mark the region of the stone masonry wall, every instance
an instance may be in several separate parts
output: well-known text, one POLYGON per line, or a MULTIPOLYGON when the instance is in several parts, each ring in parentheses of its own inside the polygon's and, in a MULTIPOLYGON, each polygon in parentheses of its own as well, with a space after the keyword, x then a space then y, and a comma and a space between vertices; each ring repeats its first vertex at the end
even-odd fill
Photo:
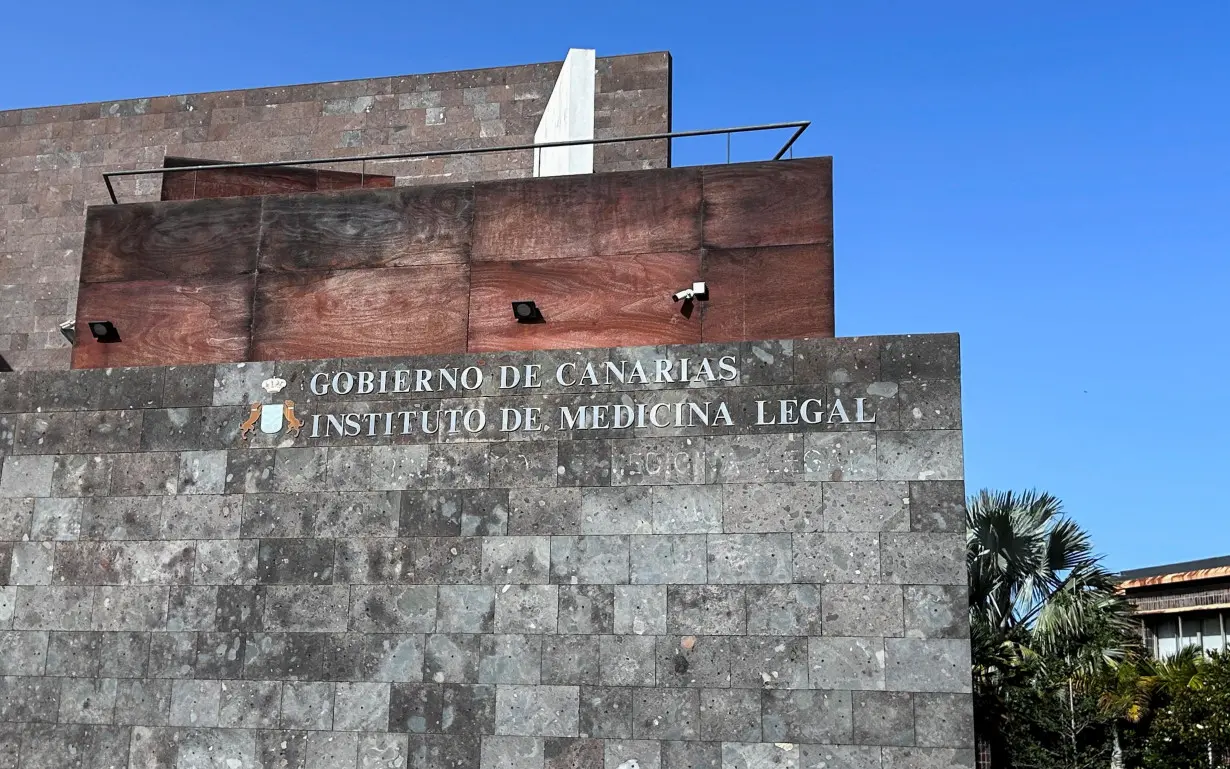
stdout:
POLYGON ((582 351, 0 374, 0 586, 0 694, 0 768, 62 767, 530 769, 932 769, 973 766, 964 537, 959 354, 956 336, 904 336, 582 351), (316 393, 324 381, 376 390, 380 371, 471 367, 486 374, 482 386, 397 395, 316 393), (648 410, 669 427, 608 427, 613 408, 561 427, 559 408, 686 402, 727 405, 731 420, 687 426, 688 407, 648 410), (254 402, 276 408, 292 400, 301 432, 240 434, 254 402), (606 362, 679 376, 687 358, 691 383, 605 383, 606 362), (543 431, 502 431, 501 409, 541 408, 543 431), (541 387, 500 387, 499 366, 541 365, 541 387), (443 409, 439 434, 423 435, 418 419, 443 409), (289 384, 272 396, 261 385, 274 376, 289 384), (570 383, 594 363, 597 382, 570 383))
MULTIPOLYGON (((0 356, 14 369, 68 369, 70 350, 57 325, 74 317, 86 205, 110 202, 101 176, 104 171, 161 166, 167 156, 219 161, 258 161, 530 144, 562 63, 553 63, 39 108, 0 111, 0 356)), ((595 127, 599 138, 670 131, 670 56, 664 53, 598 58, 595 127)), ((512 152, 368 164, 367 172, 396 175, 400 184, 487 180, 531 175, 532 152, 512 152)), ((596 171, 669 167, 669 147, 665 141, 596 147, 596 171)), ((157 200, 162 186, 158 175, 115 180, 121 202, 157 200)), ((343 164, 336 169, 359 172, 359 164, 343 164)))

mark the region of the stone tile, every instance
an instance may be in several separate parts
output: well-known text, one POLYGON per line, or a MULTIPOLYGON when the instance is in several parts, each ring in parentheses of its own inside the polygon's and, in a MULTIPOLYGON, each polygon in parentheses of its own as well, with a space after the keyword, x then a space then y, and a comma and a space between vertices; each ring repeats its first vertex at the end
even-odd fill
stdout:
POLYGON ((94 599, 94 588, 74 586, 67 587, 55 586, 18 587, 16 608, 13 617, 13 628, 35 630, 90 630, 90 620, 94 599))
POLYGON ((249 494, 244 497, 242 515, 241 536, 247 538, 298 538, 309 537, 314 534, 314 524, 316 497, 311 494, 249 494))
POLYGON ((325 585, 333 583, 335 555, 335 541, 330 539, 261 539, 257 554, 256 580, 262 584, 285 584, 325 585))
POLYGON ((89 646, 90 638, 81 639, 78 634, 53 633, 54 643, 49 647, 48 633, 44 631, 0 631, 0 676, 43 676, 45 668, 48 675, 71 675, 90 676, 96 674, 97 658, 95 653, 92 660, 86 659, 83 664, 74 664, 75 655, 71 653, 74 646, 89 646))
POLYGON ((96 591, 91 619, 92 629, 117 631, 126 630, 138 631, 151 630, 165 629, 169 589, 166 587, 117 586, 101 586, 96 591))
POLYGON ((791 534, 724 534, 708 536, 708 582, 716 584, 742 584, 789 583, 792 579, 792 553, 791 534))
POLYGON ((633 705, 632 700, 633 690, 625 687, 598 687, 582 686, 580 690, 580 712, 579 729, 581 735, 590 737, 614 739, 630 738, 632 734, 633 705))
POLYGON ((223 451, 190 451, 179 454, 178 494, 202 494, 214 495, 224 493, 227 462, 227 453, 223 451))
POLYGON ((401 494, 400 522, 398 526, 398 534, 403 537, 420 536, 459 536, 461 532, 461 524, 463 501, 460 491, 436 491, 406 491, 401 494))
POLYGON ((27 534, 31 532, 32 524, 32 516, 37 500, 30 498, 0 498, 0 540, 16 541, 24 539, 27 534))
POLYGON ((516 536, 535 535, 575 535, 580 533, 581 503, 581 489, 577 488, 515 489, 509 492, 508 534, 516 536))
POLYGON ((227 585, 250 584, 255 583, 258 560, 258 543, 254 541, 224 540, 197 542, 193 576, 193 583, 201 585, 227 585))
POLYGON ((551 581, 558 584, 626 584, 629 579, 629 538, 625 536, 593 536, 563 537, 551 537, 551 581))
POLYGON ((438 614, 435 628, 441 632, 484 633, 492 632, 494 623, 496 588, 492 586, 441 585, 438 594, 438 614))
POLYGON ((761 738, 761 695, 759 689, 705 689, 700 692, 700 718, 699 739, 722 742, 759 742, 761 738))
POLYGON ((538 684, 541 679, 541 666, 543 637, 538 635, 501 635, 483 635, 481 645, 482 655, 478 661, 478 682, 486 684, 538 684))
POLYGON ((543 637, 541 673, 541 682, 545 684, 558 685, 595 685, 600 683, 600 637, 595 635, 559 635, 543 637))
POLYGON ((800 583, 857 583, 878 582, 880 577, 880 535, 875 533, 808 533, 793 535, 793 579, 800 583))
POLYGON ((329 447, 327 452, 325 488, 331 491, 368 491, 371 487, 371 475, 373 447, 359 446, 361 447, 329 447))
POLYGON ((762 738, 771 742, 810 743, 850 743, 852 739, 852 701, 850 691, 822 690, 770 690, 764 691, 762 702, 762 738))
POLYGON ((327 731, 333 729, 334 692, 336 684, 327 682, 288 681, 283 683, 280 710, 279 724, 282 728, 327 731))
POLYGON ((604 758, 603 741, 595 739, 585 739, 552 737, 544 739, 544 762, 543 769, 590 769, 594 767, 602 766, 604 758))
POLYGON ((909 692, 857 691, 853 693, 853 741, 857 744, 866 745, 897 746, 914 744, 914 703, 909 692))
POLYGON ((965 510, 964 483, 960 481, 936 481, 924 482, 916 481, 910 483, 911 530, 931 532, 965 532, 965 510))
POLYGON ((61 690, 61 682, 67 679, 36 677, 1 677, 0 682, 0 722, 35 722, 54 723, 57 719, 61 690))
POLYGON ((315 498, 314 535, 318 537, 391 537, 398 535, 401 498, 399 492, 358 493, 331 492, 318 494, 315 498))
POLYGON ((609 488, 598 487, 582 489, 580 531, 589 535, 646 534, 653 532, 651 489, 638 487, 621 487, 609 488))
POLYGON ((484 738, 481 743, 481 758, 480 769, 544 769, 544 742, 542 737, 514 736, 494 736, 484 738))
POLYGON ((961 749, 922 747, 884 747, 882 755, 882 769, 973 769, 975 762, 973 749, 961 749))
POLYGON ((773 340, 771 341, 748 341, 739 343, 739 374, 738 385, 745 386, 785 384, 794 382, 794 356, 795 342, 791 340, 773 340))
POLYGON ((82 530, 84 539, 121 540, 152 540, 161 538, 161 526, 162 510, 158 500, 133 497, 91 498, 85 502, 82 517, 82 530))
POLYGON ((969 638, 969 623, 967 590, 964 586, 952 585, 909 585, 904 587, 904 636, 916 638, 969 638))
POLYGON ((635 766, 641 769, 661 769, 662 743, 658 741, 648 740, 606 740, 605 745, 605 766, 618 768, 624 765, 630 769, 635 766))
POLYGON ((716 436, 707 439, 706 450, 706 482, 711 483, 765 483, 799 480, 803 470, 802 458, 804 449, 802 434, 773 434, 768 435, 738 435, 716 436))
POLYGON ((365 638, 368 647, 367 654, 371 668, 366 676, 372 681, 393 682, 422 681, 423 675, 425 645, 424 636, 418 635, 389 634, 391 635, 372 635, 365 638))
POLYGON ((960 533, 912 533, 886 533, 881 536, 881 574, 883 581, 900 584, 967 585, 965 558, 965 536, 960 533))
POLYGON ((51 493, 53 461, 53 456, 9 456, 4 458, 0 475, 0 498, 48 497, 51 493))
POLYGON ((9 587, 5 586, 0 588, 0 629, 7 629, 12 627, 13 621, 13 615, 16 609, 18 590, 16 587, 9 587))
POLYGON ((107 495, 110 489, 112 465, 110 455, 87 455, 76 454, 54 456, 51 490, 54 497, 90 497, 107 495))
POLYGON ((718 742, 680 741, 664 741, 661 746, 662 750, 661 757, 663 769, 722 769, 722 744, 718 742))
MULTIPOLYGON (((350 604, 350 589, 344 586, 268 586, 266 596, 266 608, 264 618, 264 627, 271 630, 295 631, 340 632, 347 629, 348 608, 350 604)), ((366 596, 356 596, 354 607, 355 617, 367 615, 366 596)), ((430 615, 433 624, 435 612, 433 599, 430 615)), ((368 629, 374 631, 378 623, 374 622, 368 629)))
POLYGON ((662 585, 627 586, 619 585, 614 588, 614 632, 619 634, 654 635, 662 635, 666 633, 666 587, 662 585))
POLYGON ((41 542, 23 542, 13 543, 10 550, 6 547, 6 553, 11 553, 6 560, 10 561, 7 573, 9 585, 50 585, 52 581, 52 574, 54 558, 54 543, 47 541, 41 542))
POLYGON ((218 714, 220 701, 221 685, 219 681, 174 680, 172 687, 172 693, 169 722, 172 726, 203 727, 218 727, 218 714))
POLYGON ((611 485, 618 487, 623 486, 696 485, 705 483, 705 448, 707 439, 686 437, 621 440, 612 443, 611 467, 612 471, 611 485))
POLYGON ((903 636, 903 597, 900 587, 892 585, 853 584, 830 584, 823 587, 824 619, 826 633, 838 636, 853 636, 859 633, 866 633, 883 636, 903 636))
POLYGON ((501 588, 497 595, 496 606, 495 629, 497 633, 556 633, 558 613, 558 587, 554 585, 512 585, 501 588))
POLYGON ((353 682, 355 683, 337 683, 334 704, 334 731, 384 731, 389 722, 390 683, 375 683, 353 682))
POLYGON ((884 531, 909 531, 910 522, 910 506, 909 485, 903 482, 844 482, 825 484, 824 530, 836 532, 855 531, 873 532, 884 531))
POLYGON ((799 765, 799 746, 786 743, 749 743, 727 742, 722 744, 723 767, 734 769, 797 769, 799 765))
POLYGON ((707 580, 707 538, 703 535, 635 535, 630 538, 630 581, 634 584, 705 584, 707 580))
MULTIPOLYGON (((29 529, 31 540, 45 540, 70 541, 78 539, 81 535, 81 524, 84 504, 81 499, 41 498, 33 501, 33 514, 29 529)), ((1 530, 0 538, 4 538, 1 530)))
POLYGON ((411 735, 408 739, 409 766, 413 769, 437 766, 442 767, 479 767, 481 762, 480 739, 477 735, 411 735))
POLYGON ((525 488, 530 487, 555 487, 558 467, 556 441, 510 441, 505 443, 490 443, 490 481, 492 486, 525 488))
POLYGON ((881 337, 881 376, 888 380, 921 379, 957 379, 960 375, 960 361, 959 338, 957 334, 926 334, 881 337))
POLYGON ((282 687, 281 681, 228 681, 221 684, 219 715, 219 726, 226 728, 275 728, 279 724, 282 687))
POLYGON ((358 734, 353 732, 310 732, 307 739, 307 761, 305 769, 357 769, 358 734))
POLYGON ((481 656, 481 636, 461 634, 435 634, 427 636, 425 650, 424 673, 425 680, 437 682, 474 683, 478 681, 478 663, 481 656))
POLYGON ((969 695, 955 693, 914 693, 914 729, 915 745, 931 747, 970 748, 975 746, 972 706, 969 695))
POLYGON ((797 585, 753 585, 747 587, 747 631, 748 635, 803 636, 821 635, 822 626, 822 611, 821 589, 818 585, 801 584, 797 585))
POLYGON ((731 671, 732 661, 731 638, 723 636, 658 636, 656 649, 658 685, 674 687, 729 687, 731 683, 731 671))
POLYGON ((420 485, 420 480, 427 467, 428 447, 424 445, 413 445, 409 446, 378 446, 372 448, 371 480, 373 489, 398 490, 415 488, 420 485))
POLYGON ((559 610, 557 632, 572 634, 596 634, 613 632, 614 620, 614 587, 607 585, 564 585, 559 587, 559 610))
POLYGON ((804 436, 804 478, 809 481, 820 481, 833 482, 874 480, 878 477, 877 454, 877 437, 874 431, 841 431, 828 433, 812 432, 804 436))
POLYGON ((722 488, 717 486, 685 486, 657 486, 651 490, 652 500, 653 532, 657 534, 694 534, 717 533, 722 532, 723 498, 722 488))
MULTIPOLYGON (((350 591, 350 630, 372 633, 434 633, 438 608, 438 587, 425 585, 401 586, 372 585, 368 586, 354 586, 350 591)), ((338 591, 336 601, 340 607, 345 607, 347 587, 329 589, 338 591)), ((322 629, 318 627, 305 629, 322 629)))
POLYGON ((243 666, 245 658, 247 639, 244 635, 227 633, 197 633, 197 655, 195 665, 195 674, 197 678, 238 679, 243 676, 243 666))
POLYGON ((262 730, 255 733, 256 766, 262 769, 277 767, 288 769, 304 769, 307 761, 307 753, 308 733, 302 731, 262 730))
POLYGON ((179 454, 159 451, 158 453, 120 454, 111 455, 111 494, 117 496, 134 496, 173 495, 177 493, 179 474, 179 454))
POLYGON ((414 560, 413 571, 415 580, 429 584, 476 584, 481 582, 481 537, 451 537, 447 538, 419 538, 412 540, 414 547, 414 560))
POLYGON ((215 367, 212 405, 217 406, 246 405, 258 401, 262 395, 261 382, 274 376, 274 362, 250 363, 220 364, 215 367))
POLYGON ((218 586, 185 586, 177 585, 170 587, 167 623, 166 629, 174 631, 197 630, 209 631, 214 630, 218 600, 218 586))
POLYGON ((263 630, 266 588, 262 586, 218 586, 217 591, 217 609, 215 615, 215 629, 222 631, 234 631, 251 632, 263 630))
POLYGON ((635 739, 674 740, 696 739, 699 735, 700 709, 700 693, 698 689, 676 688, 636 689, 633 696, 633 735, 635 739))
POLYGON ((501 585, 510 584, 547 584, 550 580, 551 538, 544 536, 496 537, 483 537, 482 550, 482 575, 484 583, 501 585))
POLYGON ((502 536, 507 533, 509 510, 508 491, 504 489, 468 489, 462 491, 463 506, 461 522, 461 535, 466 536, 502 536))
POLYGON ((804 637, 762 637, 751 636, 732 638, 731 685, 735 687, 775 689, 808 689, 808 639, 804 637))
POLYGON ((741 586, 711 585, 670 585, 667 589, 667 624, 669 633, 681 635, 743 635, 746 631, 746 614, 745 589, 741 586))
POLYGON ((510 735, 560 737, 579 736, 579 686, 529 686, 507 685, 497 687, 495 730, 497 734, 510 735))
POLYGON ((357 765, 363 769, 403 769, 407 768, 408 752, 408 738, 404 735, 384 733, 364 733, 359 735, 357 765))
POLYGON ((885 639, 886 657, 886 689, 896 691, 933 692, 971 692, 969 641, 962 639, 929 639, 891 638, 885 639))
POLYGON ((192 632, 151 633, 148 667, 148 673, 151 678, 172 678, 187 679, 193 677, 197 655, 197 634, 192 632))
POLYGON ((898 399, 900 414, 900 428, 906 430, 961 430, 961 388, 959 380, 903 380, 900 384, 898 399))
POLYGON ((110 632, 101 634, 99 675, 103 677, 128 678, 139 678, 147 675, 151 633, 132 631, 130 632, 110 632))
POLYGON ((804 532, 820 530, 823 521, 824 495, 822 484, 800 482, 789 484, 723 484, 723 530, 732 533, 804 532))
POLYGON ((172 681, 168 679, 119 680, 114 712, 115 723, 123 725, 129 724, 134 725, 163 726, 168 724, 171 698, 172 681))
POLYGON ((601 679, 603 684, 609 686, 655 686, 655 670, 656 642, 653 636, 611 635, 602 637, 600 649, 601 661, 601 679))
POLYGON ((880 690, 885 688, 885 666, 886 660, 885 639, 877 637, 843 637, 828 636, 821 638, 808 638, 809 667, 809 682, 811 687, 817 689, 880 690))
POLYGON ((583 440, 579 441, 557 441, 557 452, 556 485, 562 487, 603 487, 611 485, 611 472, 610 443, 604 440, 583 440))
POLYGON ((925 481, 958 480, 962 478, 963 461, 961 432, 954 430, 929 430, 925 431, 882 431, 877 434, 877 473, 882 480, 925 481))

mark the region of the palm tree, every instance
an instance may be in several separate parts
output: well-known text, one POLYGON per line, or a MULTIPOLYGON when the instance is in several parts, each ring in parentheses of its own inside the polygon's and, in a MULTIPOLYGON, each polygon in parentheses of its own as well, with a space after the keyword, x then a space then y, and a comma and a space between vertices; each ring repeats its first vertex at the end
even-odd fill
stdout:
POLYGON ((1048 680, 1064 680, 1071 727, 1070 740, 1074 757, 1077 745, 1075 694, 1125 655, 1129 640, 1126 603, 1115 593, 1115 581, 1094 552, 1088 534, 1063 514, 1061 502, 1049 494, 1030 491, 1021 494, 983 490, 967 502, 967 556, 975 684, 982 738, 991 746, 993 765, 1003 761, 996 757, 995 737, 1007 715, 1006 694, 1011 687, 1039 684, 1045 672, 1048 680))

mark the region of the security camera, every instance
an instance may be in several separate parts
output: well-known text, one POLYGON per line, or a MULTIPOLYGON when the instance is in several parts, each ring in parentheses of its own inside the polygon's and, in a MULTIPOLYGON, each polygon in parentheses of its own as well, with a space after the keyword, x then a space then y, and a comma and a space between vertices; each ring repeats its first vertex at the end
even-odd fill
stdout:
POLYGON ((75 321, 67 321, 60 324, 59 327, 60 332, 67 340, 71 344, 75 344, 76 332, 75 325, 76 327, 75 321))
POLYGON ((694 282, 690 288, 684 289, 677 292, 672 295, 673 301, 704 300, 708 300, 707 285, 703 282, 694 282))

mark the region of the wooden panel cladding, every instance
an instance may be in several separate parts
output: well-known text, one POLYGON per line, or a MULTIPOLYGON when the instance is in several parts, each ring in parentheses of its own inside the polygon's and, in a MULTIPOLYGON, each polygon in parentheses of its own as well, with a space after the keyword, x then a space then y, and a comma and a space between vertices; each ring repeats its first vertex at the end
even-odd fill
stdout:
POLYGON ((832 158, 824 157, 785 161, 776 161, 708 167, 704 168, 704 240, 707 247, 728 248, 832 242, 833 232, 832 205, 832 158))
MULTIPOLYGON (((167 201, 309 192, 320 190, 333 190, 394 187, 395 177, 391 176, 295 167, 276 167, 272 168, 229 168, 167 173, 163 175, 162 200, 167 201)), ((207 165, 209 161, 180 158, 166 158, 166 167, 207 165)))
POLYGON ((358 356, 393 356, 465 351, 468 302, 469 266, 462 264, 445 264, 419 267, 262 274, 256 288, 251 360, 309 359, 358 356))
POLYGON ((704 307, 703 338, 707 343, 797 337, 830 337, 834 336, 833 268, 832 249, 830 244, 805 245, 706 251, 704 273, 710 296, 704 307))
POLYGON ((578 259, 554 259, 510 262, 476 262, 472 265, 469 334, 469 351, 490 351, 696 343, 702 338, 698 311, 688 318, 671 298, 672 292, 695 281, 700 273, 700 252, 677 252, 610 257, 600 256, 578 259), (521 324, 512 320, 511 301, 532 299, 544 314, 545 323, 521 324))
POLYGON ((77 311, 77 340, 73 350, 73 368, 82 368, 187 364, 205 362, 235 362, 248 360, 251 304, 254 275, 220 278, 178 278, 172 282, 166 280, 84 284, 80 287, 77 311), (95 341, 88 328, 88 322, 108 319, 120 330, 121 342, 102 344, 95 341))
POLYGON ((81 332, 73 365, 167 364, 539 349, 630 346, 832 335, 834 329, 831 162, 821 158, 727 166, 614 173, 457 185, 372 189, 100 207, 89 211, 82 269, 81 313, 115 322, 124 341, 104 349, 81 332), (685 316, 670 295, 702 278, 709 282, 709 297, 685 316), (546 323, 516 324, 509 305, 524 298, 538 303, 546 323))
POLYGON ((473 188, 440 186, 379 191, 357 191, 344 193, 270 197, 264 203, 259 263, 261 271, 283 271, 377 267, 399 267, 425 264, 466 262, 468 254, 473 213, 473 188))
POLYGON ((701 247, 701 177, 698 168, 664 170, 531 179, 478 185, 475 191, 476 204, 472 256, 473 261, 584 258, 597 254, 610 255, 683 251, 701 247))
POLYGON ((95 206, 88 209, 80 280, 84 283, 160 279, 172 279, 245 274, 255 270, 261 206, 261 199, 128 204, 115 206, 95 206))

